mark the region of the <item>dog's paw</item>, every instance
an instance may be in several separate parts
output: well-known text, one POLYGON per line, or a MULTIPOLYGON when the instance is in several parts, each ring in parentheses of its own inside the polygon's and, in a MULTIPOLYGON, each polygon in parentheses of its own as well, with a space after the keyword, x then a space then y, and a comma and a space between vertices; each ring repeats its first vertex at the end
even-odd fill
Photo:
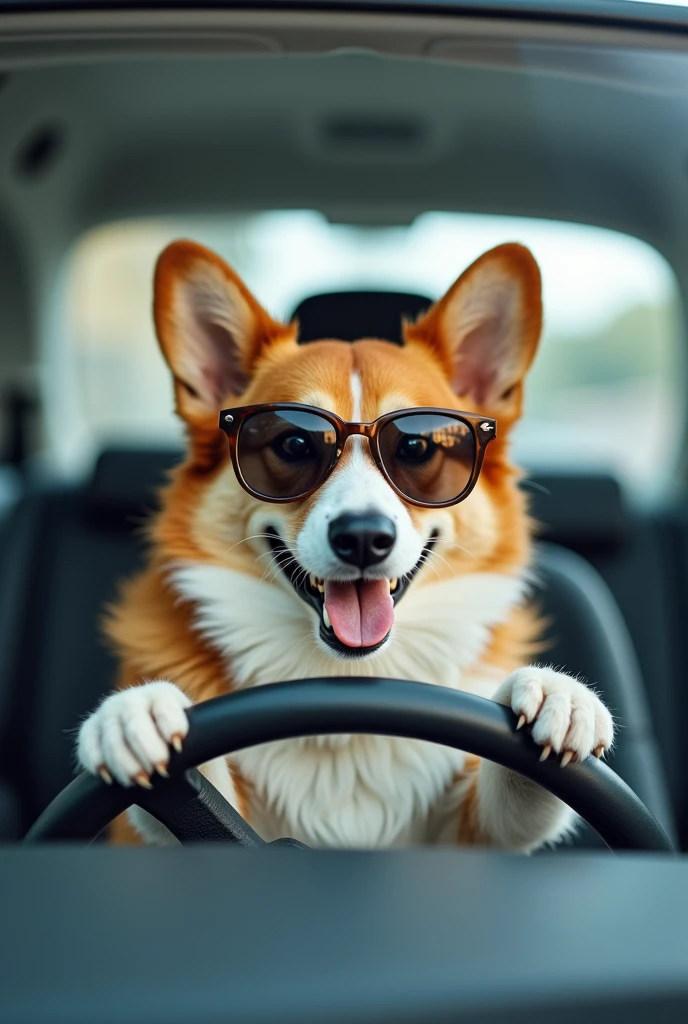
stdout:
POLYGON ((565 674, 541 667, 526 667, 515 671, 500 687, 493 698, 499 703, 509 705, 518 717, 517 729, 527 724, 531 725, 533 740, 542 747, 541 761, 547 759, 552 751, 561 756, 562 767, 573 760, 582 761, 593 752, 598 758, 613 744, 614 728, 612 715, 596 694, 584 684, 565 674))
POLYGON ((138 785, 147 788, 151 787, 150 778, 154 771, 166 778, 171 746, 179 752, 188 730, 186 710, 192 703, 181 690, 170 682, 158 681, 130 688, 107 697, 82 725, 78 737, 76 754, 80 766, 93 774, 98 774, 109 784, 114 778, 124 786, 138 785))

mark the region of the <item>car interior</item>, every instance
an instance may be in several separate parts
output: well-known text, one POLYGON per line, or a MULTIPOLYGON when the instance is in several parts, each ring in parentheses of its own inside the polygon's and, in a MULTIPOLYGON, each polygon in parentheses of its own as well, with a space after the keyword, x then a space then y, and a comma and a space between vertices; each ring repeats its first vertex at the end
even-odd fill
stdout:
MULTIPOLYGON (((160 383, 147 410, 145 360, 134 349, 155 343, 147 319, 157 239, 195 232, 243 260, 256 282, 286 275, 273 300, 283 317, 299 319, 300 339, 381 337, 400 344, 402 320, 417 317, 442 291, 422 262, 441 261, 438 281, 451 282, 468 262, 451 239, 480 239, 479 230, 532 230, 541 241, 545 285, 549 259, 568 293, 551 331, 598 295, 603 312, 578 351, 583 383, 567 391, 543 354, 531 433, 523 436, 523 482, 538 532, 532 599, 548 620, 545 660, 595 684, 621 725, 609 764, 654 815, 679 853, 688 850, 688 694, 688 479, 686 473, 688 234, 688 154, 684 130, 688 89, 688 19, 682 10, 630 3, 414 6, 298 5, 73 9, 0 4, 0 721, 0 837, 10 873, 40 851, 19 844, 29 827, 74 777, 74 735, 80 721, 114 685, 116 662, 99 634, 103 609, 146 557, 142 524, 156 507, 157 489, 183 453, 169 385, 160 383), (644 367, 622 398, 604 405, 632 349, 644 367), (447 218, 449 245, 412 234, 429 212, 447 218), (631 282, 605 238, 648 259, 631 282), (404 250, 389 272, 377 272, 365 255, 382 237, 381 254, 404 250), (663 283, 661 316, 641 306, 655 267, 663 283), (141 333, 128 337, 127 303, 136 290, 141 333), (607 303, 617 319, 618 341, 607 344, 607 303), (411 247, 421 271, 397 269, 411 247), (148 248, 119 274, 144 234, 148 248), (569 227, 583 232, 588 249, 570 243, 569 227), (343 274, 333 254, 339 242, 349 261, 343 274)), ((480 917, 481 855, 438 852, 416 908, 415 944, 396 950, 404 910, 388 907, 426 871, 420 850, 399 861, 382 854, 332 854, 309 873, 280 852, 299 900, 327 888, 330 870, 352 899, 386 900, 359 947, 353 920, 333 929, 330 914, 348 915, 330 892, 313 912, 309 940, 296 925, 302 953, 318 957, 315 936, 325 928, 333 955, 363 979, 345 995, 332 969, 289 990, 286 969, 303 978, 303 961, 287 939, 296 907, 261 854, 255 879, 233 897, 245 934, 267 926, 266 955, 285 957, 265 995, 250 990, 257 961, 239 952, 240 981, 212 974, 213 957, 188 992, 176 980, 163 999, 168 971, 184 973, 183 950, 152 953, 148 988, 134 968, 124 995, 86 955, 97 1003, 79 1002, 46 956, 44 980, 60 992, 51 1010, 32 997, 28 970, 14 964, 12 999, 2 1020, 220 1020, 230 997, 238 1020, 457 1020, 532 1021, 576 1011, 583 993, 603 992, 624 1020, 684 1018, 688 988, 642 949, 589 938, 597 892, 645 892, 644 900, 615 919, 627 936, 666 927, 661 949, 682 945, 673 915, 688 889, 688 878, 631 862, 621 884, 617 858, 607 857, 601 837, 587 826, 570 842, 522 866, 542 878, 538 907, 556 904, 563 885, 576 967, 558 965, 537 998, 530 987, 538 965, 520 949, 507 979, 487 983, 488 939, 458 981, 444 952, 460 922, 480 917), (461 907, 443 908, 442 881, 455 887, 464 869, 461 907), (262 885, 257 918, 249 903, 262 885), (566 880, 577 860, 585 874, 566 880)), ((117 892, 141 900, 154 890, 165 929, 175 927, 163 884, 175 885, 169 858, 154 886, 137 859, 98 847, 54 850, 52 862, 29 869, 36 902, 62 914, 70 891, 75 915, 117 914, 117 892), (98 858, 100 876, 81 892, 89 857, 98 858)), ((517 920, 528 912, 516 858, 492 857, 488 882, 503 940, 519 946, 517 920)), ((189 853, 204 857, 205 898, 221 884, 221 850, 189 853)), ((198 935, 209 924, 187 891, 176 914, 198 935)), ((545 963, 555 956, 557 923, 547 922, 537 940, 545 963)), ((66 946, 80 941, 75 918, 60 933, 66 946)), ((148 919, 136 943, 156 942, 148 919)))

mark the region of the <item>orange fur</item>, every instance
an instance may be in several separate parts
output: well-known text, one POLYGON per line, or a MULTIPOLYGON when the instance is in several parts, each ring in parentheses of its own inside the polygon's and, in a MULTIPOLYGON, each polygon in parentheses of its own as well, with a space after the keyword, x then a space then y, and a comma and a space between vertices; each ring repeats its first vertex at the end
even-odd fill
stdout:
MULTIPOLYGON (((297 347, 295 325, 286 327, 273 321, 220 258, 191 243, 176 243, 162 254, 156 270, 154 313, 160 344, 174 375, 177 409, 187 422, 190 443, 186 461, 174 472, 163 493, 162 510, 148 526, 151 551, 148 569, 124 587, 119 601, 109 613, 105 629, 121 660, 120 688, 156 678, 172 679, 195 703, 231 690, 234 683, 223 659, 194 628, 194 608, 180 599, 167 582, 168 567, 180 561, 217 564, 260 578, 264 568, 243 538, 256 501, 235 484, 224 437, 217 427, 217 409, 188 381, 178 320, 178 290, 201 267, 209 267, 240 296, 247 331, 238 357, 242 371, 251 374, 242 393, 226 397, 226 405, 286 401, 320 405, 347 419, 352 416, 351 373, 356 372, 364 383, 362 419, 369 421, 392 408, 435 406, 478 412, 498 418, 498 437, 488 448, 480 480, 471 499, 444 511, 463 547, 452 547, 436 567, 440 577, 465 573, 516 573, 529 563, 532 530, 516 470, 509 459, 509 429, 521 413, 522 379, 534 355, 541 325, 539 272, 531 256, 517 245, 504 246, 476 262, 432 309, 414 325, 406 325, 406 343, 403 349, 373 338, 350 344, 327 340, 297 347), (454 358, 446 324, 451 301, 490 259, 498 271, 521 278, 522 339, 515 381, 487 407, 479 406, 470 394, 457 395, 452 387, 454 358)), ((521 665, 535 649, 539 625, 535 614, 518 607, 506 623, 495 628, 476 668, 496 666, 506 674, 521 665)), ((459 833, 462 842, 481 842, 476 815, 477 763, 466 764, 471 783, 461 810, 459 833)), ((318 495, 282 508, 281 516, 290 536, 296 536, 318 495)), ((132 829, 120 820, 112 831, 113 842, 137 841, 132 829)), ((248 785, 235 774, 242 814, 249 814, 248 785)), ((414 523, 422 523, 426 510, 407 506, 414 523)))
POLYGON ((466 763, 463 781, 467 784, 458 813, 457 841, 463 845, 484 846, 492 845, 480 825, 478 810, 478 774, 481 760, 477 758, 469 758, 466 763))

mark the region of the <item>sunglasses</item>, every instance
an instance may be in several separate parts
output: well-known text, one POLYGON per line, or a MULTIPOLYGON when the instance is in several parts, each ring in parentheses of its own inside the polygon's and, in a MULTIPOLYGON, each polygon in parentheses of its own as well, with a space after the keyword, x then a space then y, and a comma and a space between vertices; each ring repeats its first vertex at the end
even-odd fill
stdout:
POLYGON ((336 466, 350 437, 366 437, 375 463, 389 484, 402 499, 421 507, 448 507, 468 497, 477 482, 487 445, 496 435, 496 420, 474 414, 434 408, 419 408, 389 413, 370 423, 349 423, 330 412, 300 404, 276 403, 222 410, 219 427, 227 434, 234 471, 240 484, 253 496, 266 502, 287 503, 308 497, 326 481, 336 466))

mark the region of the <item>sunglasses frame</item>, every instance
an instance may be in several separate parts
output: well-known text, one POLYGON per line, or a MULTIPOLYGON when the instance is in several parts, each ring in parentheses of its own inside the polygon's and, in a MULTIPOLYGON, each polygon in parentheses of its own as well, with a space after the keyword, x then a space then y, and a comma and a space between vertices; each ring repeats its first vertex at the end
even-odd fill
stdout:
POLYGON ((417 507, 428 508, 446 508, 463 501, 472 491, 480 475, 487 446, 496 436, 496 420, 479 414, 434 407, 420 407, 389 412, 369 423, 345 421, 332 412, 316 407, 298 403, 278 402, 225 409, 220 412, 219 426, 228 438, 233 469, 240 484, 251 495, 261 501, 278 504, 284 504, 308 498, 322 486, 335 469, 350 437, 367 437, 373 460, 387 482, 401 499, 417 507), (336 432, 337 440, 330 463, 316 485, 293 497, 277 498, 261 494, 249 485, 242 474, 237 448, 241 429, 246 420, 257 413, 278 412, 288 410, 310 413, 319 416, 330 424, 336 432), (445 502, 430 503, 411 498, 396 485, 385 468, 379 451, 378 436, 386 424, 400 417, 419 414, 444 415, 460 421, 469 427, 474 438, 475 454, 472 472, 467 484, 457 497, 445 502))

